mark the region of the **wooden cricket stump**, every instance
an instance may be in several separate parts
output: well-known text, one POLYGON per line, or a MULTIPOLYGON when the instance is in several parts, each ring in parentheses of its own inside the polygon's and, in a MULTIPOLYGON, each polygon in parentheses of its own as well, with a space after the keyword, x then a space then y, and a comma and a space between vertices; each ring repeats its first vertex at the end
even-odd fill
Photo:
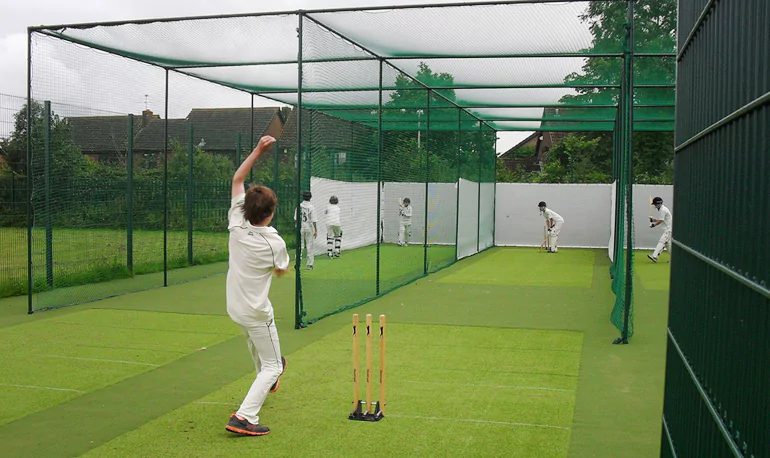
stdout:
POLYGON ((372 314, 366 314, 366 332, 365 341, 366 363, 366 400, 361 400, 359 391, 360 377, 360 363, 358 334, 359 318, 358 314, 353 314, 353 400, 354 410, 349 414, 349 419, 363 421, 378 421, 384 418, 386 383, 386 320, 385 315, 380 315, 379 320, 380 331, 379 336, 379 399, 375 403, 373 399, 373 355, 372 332, 372 314))

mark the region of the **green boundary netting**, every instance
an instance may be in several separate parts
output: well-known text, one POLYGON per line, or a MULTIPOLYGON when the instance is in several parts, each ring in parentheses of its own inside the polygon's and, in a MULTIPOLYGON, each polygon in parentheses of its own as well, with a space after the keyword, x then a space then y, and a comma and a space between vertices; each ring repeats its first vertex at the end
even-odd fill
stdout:
MULTIPOLYGON (((675 1, 667 0, 651 8, 636 8, 633 27, 628 29, 627 1, 503 2, 478 5, 443 5, 270 13, 31 27, 32 58, 31 96, 40 100, 84 96, 83 80, 56 80, 57 65, 85 49, 94 50, 71 65, 75 74, 109 73, 99 62, 121 57, 149 81, 110 89, 108 77, 88 88, 95 93, 170 95, 163 76, 182 77, 230 91, 295 106, 285 124, 295 123, 293 138, 281 137, 278 150, 287 159, 275 162, 281 178, 261 178, 279 190, 279 230, 292 225, 291 214, 302 188, 317 188, 319 196, 337 186, 340 192, 362 187, 378 210, 366 209, 361 224, 375 223, 375 240, 360 245, 376 247, 374 296, 455 261, 453 257, 427 249, 449 243, 435 230, 447 209, 437 206, 453 193, 457 205, 451 208, 458 215, 462 188, 477 198, 475 235, 476 251, 489 246, 495 195, 485 183, 494 183, 494 139, 497 131, 614 131, 618 211, 615 224, 616 241, 634 237, 622 223, 629 210, 623 190, 632 184, 623 179, 631 164, 627 161, 630 131, 673 131, 675 40, 670 30, 675 1), (407 184, 420 203, 424 251, 405 277, 388 282, 380 278, 388 228, 382 228, 382 212, 392 211, 389 193, 407 184), (405 152, 411 152, 399 168, 388 161, 405 152), (633 75, 622 76, 633 56, 633 75), (77 44, 78 52, 53 43, 77 44), (475 190, 461 185, 462 179, 476 184, 475 190), (631 30, 635 41, 627 41, 631 30)), ((305 277, 303 294, 298 294, 297 326, 373 297, 368 291, 310 310, 312 277, 305 277)), ((619 308, 632 284, 623 282, 625 247, 617 245, 612 269, 619 308)), ((170 104, 195 107, 200 91, 174 95, 170 104)), ((454 246, 459 250, 460 235, 474 231, 455 222, 454 246)), ((236 146, 235 163, 261 131, 236 146)), ((36 208, 36 227, 47 218, 45 208, 36 208)), ((33 186, 35 196, 45 186, 39 173, 33 186)), ((34 147, 33 163, 46 155, 34 147)), ((182 246, 171 251, 184 255, 182 246)), ((242 99, 235 106, 248 107, 242 99)), ((170 245, 164 234, 164 250, 170 245)))

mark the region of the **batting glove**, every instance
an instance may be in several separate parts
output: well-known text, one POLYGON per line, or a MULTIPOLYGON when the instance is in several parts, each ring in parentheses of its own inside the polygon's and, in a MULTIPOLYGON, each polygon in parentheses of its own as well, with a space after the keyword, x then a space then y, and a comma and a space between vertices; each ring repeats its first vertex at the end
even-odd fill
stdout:
POLYGON ((650 223, 650 228, 654 228, 655 227, 655 223, 650 223))
POLYGON ((552 229, 551 228, 548 228, 547 232, 550 232, 548 233, 552 232, 552 229))

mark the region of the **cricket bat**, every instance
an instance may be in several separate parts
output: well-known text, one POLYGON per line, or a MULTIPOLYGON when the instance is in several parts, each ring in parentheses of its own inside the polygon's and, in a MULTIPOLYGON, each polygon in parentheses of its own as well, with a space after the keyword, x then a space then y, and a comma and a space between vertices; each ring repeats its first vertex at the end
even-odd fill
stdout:
POLYGON ((404 198, 400 197, 398 199, 399 206, 403 207, 403 199, 404 198))
POLYGON ((652 219, 652 198, 650 194, 649 197, 649 207, 648 205, 649 211, 649 218, 652 219))

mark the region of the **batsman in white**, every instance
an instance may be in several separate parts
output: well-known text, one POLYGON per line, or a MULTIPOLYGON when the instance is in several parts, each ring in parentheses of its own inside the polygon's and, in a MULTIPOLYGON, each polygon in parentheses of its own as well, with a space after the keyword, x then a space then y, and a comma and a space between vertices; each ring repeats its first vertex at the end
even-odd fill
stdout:
MULTIPOLYGON (((301 254, 300 258, 307 255, 307 269, 312 270, 314 266, 314 241, 317 236, 317 217, 315 208, 310 202, 313 194, 309 191, 303 191, 302 196, 304 201, 300 204, 301 216, 301 226, 300 230, 301 236, 301 254)), ((297 219, 296 209, 294 216, 295 223, 297 219)))
POLYGON ((408 197, 399 200, 399 227, 398 246, 407 246, 411 236, 411 228, 412 224, 411 220, 413 212, 410 199, 408 197))
POLYGON ((330 259, 340 256, 341 248, 341 241, 342 233, 340 217, 341 210, 338 205, 339 201, 337 196, 332 195, 329 200, 329 204, 326 208, 325 212, 327 229, 327 253, 330 259))
POLYGON ((667 207, 663 205, 663 199, 660 197, 655 197, 652 202, 652 205, 658 210, 660 218, 650 217, 650 227, 654 228, 659 225, 664 224, 664 231, 658 242, 656 247, 653 253, 646 256, 653 262, 658 262, 658 257, 664 248, 665 247, 671 254, 672 222, 672 213, 667 207))
POLYGON ((548 252, 550 253, 554 253, 558 252, 557 240, 562 226, 565 220, 557 213, 547 207, 546 202, 542 201, 538 205, 541 213, 544 217, 546 221, 548 239, 550 248, 548 252))
POLYGON ((258 436, 268 434, 271 429, 260 424, 258 415, 268 393, 278 389, 279 378, 286 365, 281 353, 272 304, 268 297, 273 274, 280 277, 288 272, 289 258, 285 242, 273 227, 268 226, 273 218, 277 202, 275 192, 264 186, 251 185, 244 193, 244 180, 260 155, 275 143, 274 137, 266 136, 261 138, 256 147, 243 162, 233 176, 231 192, 232 199, 228 215, 229 245, 229 265, 226 282, 226 299, 228 316, 241 327, 257 372, 256 377, 238 410, 232 414, 226 426, 227 430, 241 435, 258 436))

